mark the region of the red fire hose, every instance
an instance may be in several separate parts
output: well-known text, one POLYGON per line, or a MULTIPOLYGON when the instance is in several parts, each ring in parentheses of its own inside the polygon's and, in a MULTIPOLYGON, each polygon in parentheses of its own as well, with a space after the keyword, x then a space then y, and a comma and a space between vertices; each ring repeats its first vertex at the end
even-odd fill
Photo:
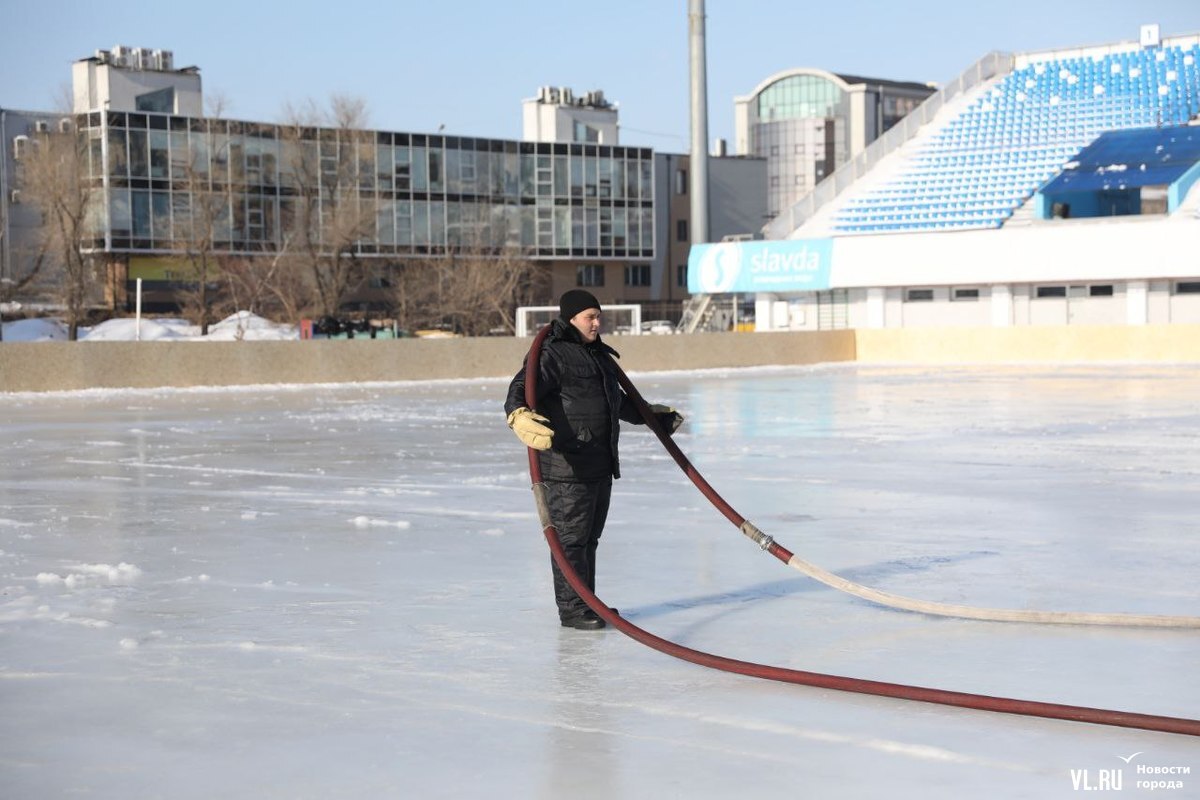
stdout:
MULTIPOLYGON (((528 448, 531 481, 540 521, 553 558, 570 585, 596 614, 607 623, 638 642, 664 653, 702 666, 753 677, 814 687, 981 710, 1196 736, 1200 736, 1200 720, 997 697, 832 675, 752 663, 698 651, 654 635, 616 614, 590 590, 569 563, 549 514, 537 451, 528 448)), ((773 555, 787 563, 793 555, 755 528, 751 532, 744 529, 749 523, 720 497, 680 452, 676 460, 701 491, 720 512, 773 555)), ((530 410, 536 410, 536 394, 541 348, 550 328, 548 324, 536 336, 527 356, 525 374, 525 401, 530 410)), ((670 441, 629 379, 618 366, 618 375, 622 386, 637 406, 647 424, 665 444, 670 441)), ((674 456, 679 450, 672 444, 668 448, 674 456)))

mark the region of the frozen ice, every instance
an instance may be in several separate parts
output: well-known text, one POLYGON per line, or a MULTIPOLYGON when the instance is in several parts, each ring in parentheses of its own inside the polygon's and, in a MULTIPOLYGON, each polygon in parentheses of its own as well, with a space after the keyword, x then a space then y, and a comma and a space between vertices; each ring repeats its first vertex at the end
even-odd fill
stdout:
MULTIPOLYGON (((6 798, 129 797, 930 798, 1057 798, 1121 773, 1124 791, 1139 791, 1137 766, 1195 768, 1168 797, 1191 796, 1200 780, 1200 749, 1192 737, 974 711, 781 684, 709 670, 650 650, 617 632, 561 629, 552 604, 548 551, 532 503, 524 450, 503 424, 504 380, 0 395, 0 795, 6 798)), ((1192 365, 941 367, 855 366, 633 374, 646 398, 669 403, 687 416, 676 441, 728 503, 799 556, 877 589, 942 602, 1001 607, 1200 615, 1195 510, 1200 483, 1200 372, 1192 365)), ((709 506, 647 432, 629 426, 622 436, 622 473, 599 554, 598 595, 640 628, 698 650, 775 666, 1008 697, 1192 718, 1200 717, 1200 631, 991 623, 930 617, 879 607, 815 583, 763 553, 709 506)))

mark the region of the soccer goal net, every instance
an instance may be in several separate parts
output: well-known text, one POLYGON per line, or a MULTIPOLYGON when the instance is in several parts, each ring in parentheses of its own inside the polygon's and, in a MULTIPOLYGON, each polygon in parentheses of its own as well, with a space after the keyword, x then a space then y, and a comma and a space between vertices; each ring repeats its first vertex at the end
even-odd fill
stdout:
MULTIPOLYGON (((601 335, 622 334, 641 334, 641 305, 605 305, 602 310, 601 335)), ((559 314, 558 306, 522 306, 517 309, 516 326, 516 337, 532 336, 559 314)))

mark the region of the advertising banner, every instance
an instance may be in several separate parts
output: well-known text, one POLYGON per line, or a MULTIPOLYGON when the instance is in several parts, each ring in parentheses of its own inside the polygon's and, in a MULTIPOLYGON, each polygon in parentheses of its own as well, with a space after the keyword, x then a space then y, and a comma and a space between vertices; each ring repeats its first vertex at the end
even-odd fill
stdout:
POLYGON ((692 246, 689 255, 687 288, 690 293, 717 294, 722 293, 812 291, 828 289, 832 256, 832 238, 799 240, 771 240, 728 242, 692 246))

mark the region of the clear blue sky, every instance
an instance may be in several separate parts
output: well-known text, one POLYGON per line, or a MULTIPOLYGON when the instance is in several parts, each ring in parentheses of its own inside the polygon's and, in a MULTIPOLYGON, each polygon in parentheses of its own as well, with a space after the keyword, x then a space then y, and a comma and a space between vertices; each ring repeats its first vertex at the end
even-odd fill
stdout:
MULTIPOLYGON (((220 92, 227 100, 226 117, 278 122, 286 104, 322 103, 337 91, 365 99, 372 128, 428 132, 516 139, 521 137, 521 103, 543 85, 567 86, 577 93, 599 88, 620 105, 621 143, 680 153, 688 150, 689 116, 687 0, 458 0, 232 2, 225 0, 180 3, 121 0, 105 3, 74 0, 0 0, 0 107, 53 111, 73 61, 119 44, 175 51, 176 66, 199 65, 205 92, 220 92)), ((1164 35, 1200 33, 1200 0, 1013 0, 1009 2, 848 0, 707 0, 709 137, 733 139, 733 100, 778 71, 801 66, 899 80, 947 82, 991 50, 1018 52, 1137 39, 1141 23, 1158 22, 1164 35)))

